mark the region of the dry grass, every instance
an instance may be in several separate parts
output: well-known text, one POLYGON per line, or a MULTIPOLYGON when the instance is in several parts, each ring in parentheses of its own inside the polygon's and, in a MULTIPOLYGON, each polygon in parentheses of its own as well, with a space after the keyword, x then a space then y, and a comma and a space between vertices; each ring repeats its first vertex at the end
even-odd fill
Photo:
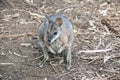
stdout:
POLYGON ((0 79, 5 80, 119 80, 120 78, 120 25, 120 21, 119 23, 120 17, 120 6, 119 8, 120 1, 118 0, 98 0, 100 1, 92 0, 64 0, 60 1, 52 0, 43 0, 45 1, 39 0, 10 0, 12 1, 6 0, 1 0, 0 2, 1 6, 0 11, 0 79), (73 24, 74 28, 75 38, 72 57, 73 57, 72 62, 73 67, 71 71, 69 72, 65 70, 62 63, 59 64, 57 63, 53 65, 52 62, 56 60, 52 59, 51 59, 49 63, 45 67, 41 69, 36 67, 36 63, 37 65, 41 58, 43 57, 39 55, 43 52, 37 48, 39 48, 37 44, 38 40, 37 30, 40 23, 44 20, 46 14, 47 15, 53 14, 54 13, 60 13, 68 17, 68 18, 73 24))

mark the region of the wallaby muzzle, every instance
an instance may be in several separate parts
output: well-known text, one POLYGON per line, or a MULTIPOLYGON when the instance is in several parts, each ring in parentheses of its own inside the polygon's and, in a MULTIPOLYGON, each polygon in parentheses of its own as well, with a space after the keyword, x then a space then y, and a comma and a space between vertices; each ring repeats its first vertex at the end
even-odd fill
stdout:
POLYGON ((50 34, 48 34, 48 41, 49 43, 53 43, 54 41, 60 37, 61 31, 58 31, 56 35, 50 34))

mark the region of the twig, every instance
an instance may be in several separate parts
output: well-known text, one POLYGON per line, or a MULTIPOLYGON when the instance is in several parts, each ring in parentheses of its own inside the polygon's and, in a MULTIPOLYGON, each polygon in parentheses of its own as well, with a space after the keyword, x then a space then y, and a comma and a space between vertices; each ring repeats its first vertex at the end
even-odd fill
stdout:
POLYGON ((96 71, 96 74, 98 78, 97 80, 108 80, 108 77, 103 77, 105 78, 101 77, 96 71))
POLYGON ((111 27, 114 27, 107 22, 109 20, 107 19, 103 19, 102 18, 101 23, 106 26, 109 30, 110 31, 116 34, 117 36, 119 34, 118 31, 117 31, 113 28, 111 27))
POLYGON ((28 35, 35 35, 37 33, 30 32, 28 33, 19 34, 7 35, 0 35, 0 38, 15 38, 22 37, 28 35))
POLYGON ((63 63, 64 59, 63 61, 63 57, 55 57, 48 60, 50 61, 52 65, 56 66, 62 63, 63 63), (52 64, 53 60, 55 60, 53 61, 59 60, 59 63, 57 64, 52 64))
POLYGON ((14 63, 0 63, 0 65, 14 65, 14 63))
POLYGON ((95 50, 85 50, 87 51, 83 50, 80 51, 76 54, 81 54, 82 52, 87 53, 95 53, 100 52, 98 53, 103 52, 107 52, 112 50, 112 48, 109 48, 107 49, 95 50))
POLYGON ((27 56, 22 56, 18 54, 15 52, 13 54, 19 57, 29 57, 27 56))
POLYGON ((49 63, 56 74, 57 72, 55 68, 55 66, 54 68, 51 62, 49 62, 49 63))
POLYGON ((86 64, 90 64, 97 60, 97 58, 96 58, 91 61, 86 64))
POLYGON ((110 70, 106 69, 102 69, 103 71, 111 73, 115 73, 120 74, 120 71, 117 71, 113 69, 110 70))
POLYGON ((98 78, 101 78, 101 76, 96 72, 95 72, 98 78))
POLYGON ((108 79, 115 77, 117 77, 117 75, 119 76, 119 74, 113 74, 114 75, 108 76, 108 79))
POLYGON ((38 59, 44 56, 42 54, 41 56, 34 58, 34 60, 38 59))
POLYGON ((21 43, 21 46, 28 47, 29 47, 33 44, 29 43, 21 43))
POLYGON ((42 57, 44 56, 42 55, 38 57, 37 57, 32 60, 32 63, 34 63, 34 61, 41 58, 42 57))
POLYGON ((112 47, 112 43, 109 43, 105 48, 107 49, 112 47))
POLYGON ((66 72, 68 73, 63 73, 57 77, 55 78, 57 79, 70 73, 71 72, 66 72))
POLYGON ((111 17, 113 18, 109 18, 109 20, 120 20, 120 18, 118 17, 111 17))

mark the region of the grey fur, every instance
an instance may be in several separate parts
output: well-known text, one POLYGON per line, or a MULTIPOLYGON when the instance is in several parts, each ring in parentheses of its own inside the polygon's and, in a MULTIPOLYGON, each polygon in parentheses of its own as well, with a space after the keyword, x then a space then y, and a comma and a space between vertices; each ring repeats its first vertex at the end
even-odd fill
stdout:
POLYGON ((54 14, 50 16, 47 16, 47 17, 40 26, 38 31, 39 33, 39 41, 40 47, 41 47, 43 51, 44 57, 43 61, 40 62, 39 65, 41 68, 49 58, 48 54, 48 50, 49 51, 54 54, 56 54, 60 53, 64 50, 66 49, 67 53, 66 54, 66 59, 67 63, 66 66, 68 70, 70 69, 71 65, 71 51, 74 38, 73 27, 71 23, 65 16, 58 14, 54 14), (62 19, 62 25, 60 25, 60 26, 56 24, 56 19, 58 18, 62 19), (54 28, 56 32, 57 30, 57 34, 53 35, 54 33, 54 28), (53 27, 53 31, 52 28, 52 26, 53 27), (49 29, 50 27, 51 29, 49 29))

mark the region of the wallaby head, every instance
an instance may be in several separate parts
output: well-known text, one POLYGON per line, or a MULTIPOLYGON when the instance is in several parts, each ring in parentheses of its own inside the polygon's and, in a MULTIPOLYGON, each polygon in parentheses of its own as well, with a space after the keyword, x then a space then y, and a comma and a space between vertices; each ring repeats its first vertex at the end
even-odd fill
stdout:
POLYGON ((61 31, 62 21, 62 19, 60 18, 55 18, 57 19, 53 22, 48 16, 47 19, 49 23, 49 25, 47 31, 47 35, 48 41, 49 43, 53 43, 54 41, 60 37, 62 29, 61 31))

